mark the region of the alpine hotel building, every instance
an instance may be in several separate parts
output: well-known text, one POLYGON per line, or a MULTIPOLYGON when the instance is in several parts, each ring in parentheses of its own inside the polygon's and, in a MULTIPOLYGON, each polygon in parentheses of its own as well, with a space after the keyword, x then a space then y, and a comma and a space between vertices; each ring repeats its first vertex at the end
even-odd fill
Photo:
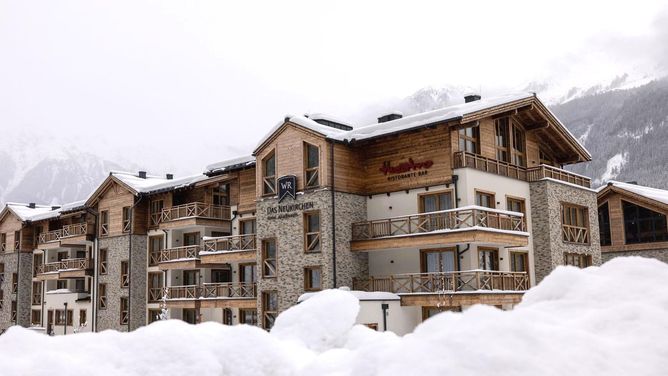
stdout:
POLYGON ((4 276, 0 291, 0 329, 16 324, 57 334, 110 329, 129 331, 156 320, 164 305, 171 316, 191 323, 215 321, 227 324, 245 323, 270 328, 278 314, 317 290, 348 286, 363 300, 359 323, 404 334, 439 310, 458 310, 479 303, 511 309, 528 289, 561 264, 583 267, 601 264, 597 198, 588 178, 561 169, 564 165, 589 161, 591 156, 533 93, 485 99, 467 95, 465 103, 407 117, 395 112, 378 118, 378 123, 356 128, 325 115, 288 116, 259 141, 253 155, 209 165, 203 174, 182 178, 113 172, 85 201, 58 207, 8 203, 0 215, 0 271, 4 276))

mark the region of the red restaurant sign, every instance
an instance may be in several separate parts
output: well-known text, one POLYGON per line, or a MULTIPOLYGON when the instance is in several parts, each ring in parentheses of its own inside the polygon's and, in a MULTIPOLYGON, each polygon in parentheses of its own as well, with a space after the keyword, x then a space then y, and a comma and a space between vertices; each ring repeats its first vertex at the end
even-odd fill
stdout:
POLYGON ((427 160, 419 162, 415 162, 412 158, 409 158, 407 162, 401 163, 395 166, 392 166, 390 161, 385 161, 382 166, 379 170, 386 175, 403 174, 399 177, 388 177, 388 179, 393 180, 397 178, 401 179, 406 178, 425 175, 427 171, 419 171, 422 170, 427 170, 434 164, 432 160, 427 160))

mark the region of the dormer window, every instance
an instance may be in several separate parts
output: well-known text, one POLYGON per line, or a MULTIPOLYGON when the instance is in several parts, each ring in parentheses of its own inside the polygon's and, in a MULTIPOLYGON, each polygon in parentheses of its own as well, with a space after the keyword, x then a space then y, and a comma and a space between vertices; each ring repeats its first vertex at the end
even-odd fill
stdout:
POLYGON ((273 151, 262 161, 263 185, 263 195, 276 195, 276 163, 275 152, 273 151))
POLYGON ((319 186, 319 147, 312 145, 308 143, 304 143, 304 166, 305 188, 313 188, 319 186))

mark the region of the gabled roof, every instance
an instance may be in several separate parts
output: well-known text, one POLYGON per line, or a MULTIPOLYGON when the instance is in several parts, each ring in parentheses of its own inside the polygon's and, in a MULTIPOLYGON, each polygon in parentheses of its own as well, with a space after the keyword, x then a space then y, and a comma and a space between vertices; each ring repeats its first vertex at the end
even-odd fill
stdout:
POLYGON ((475 120, 477 116, 489 116, 493 110, 504 110, 508 108, 535 104, 573 148, 586 160, 591 160, 591 155, 556 117, 536 96, 535 93, 519 93, 487 98, 466 103, 454 105, 431 111, 408 116, 381 123, 375 123, 358 127, 348 131, 322 125, 304 116, 287 116, 273 128, 258 142, 255 153, 286 124, 291 123, 334 141, 343 142, 361 141, 403 132, 431 125, 445 123, 453 121, 461 121, 465 122, 475 120))
POLYGON ((665 190, 629 183, 614 181, 609 181, 606 185, 599 187, 597 190, 599 200, 610 192, 616 192, 622 194, 628 194, 628 193, 639 196, 659 206, 664 208, 668 207, 668 190, 665 190))
POLYGON ((229 172, 249 167, 255 166, 256 162, 255 156, 249 155, 226 160, 219 162, 211 164, 205 167, 204 174, 208 176, 229 172))
POLYGON ((37 205, 33 208, 30 207, 30 204, 24 203, 7 203, 4 208, 0 215, 0 219, 4 217, 7 213, 12 213, 23 222, 31 220, 32 217, 49 213, 55 210, 51 205, 37 205))

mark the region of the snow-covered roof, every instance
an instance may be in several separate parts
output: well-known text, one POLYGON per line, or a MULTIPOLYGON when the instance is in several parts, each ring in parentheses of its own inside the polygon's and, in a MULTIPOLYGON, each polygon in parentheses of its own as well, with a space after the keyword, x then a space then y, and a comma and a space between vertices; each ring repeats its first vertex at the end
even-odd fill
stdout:
POLYGON ((622 189, 626 191, 631 192, 649 199, 668 205, 668 190, 665 190, 629 183, 614 181, 608 181, 606 185, 598 188, 597 191, 600 192, 608 186, 613 186, 622 189))
POLYGON ((471 114, 491 108, 513 102, 534 97, 534 93, 519 93, 481 99, 476 101, 454 105, 431 111, 417 114, 381 123, 375 123, 358 127, 348 131, 338 129, 320 124, 307 117, 286 115, 285 119, 274 126, 258 143, 256 149, 263 145, 285 122, 289 121, 319 134, 327 138, 338 141, 363 140, 417 128, 430 124, 452 120, 471 114))
POLYGON ((34 215, 29 218, 30 221, 37 221, 55 218, 66 212, 78 209, 83 209, 85 205, 85 199, 80 201, 73 202, 71 203, 65 204, 58 208, 47 212, 34 215))
POLYGON ((162 190, 173 189, 189 186, 198 182, 208 179, 206 175, 201 174, 179 178, 167 179, 166 176, 161 176, 147 175, 146 178, 140 178, 138 174, 134 173, 116 171, 112 171, 111 175, 118 179, 125 184, 138 193, 148 193, 162 190))
POLYGON ((53 207, 49 205, 36 205, 31 209, 30 204, 24 203, 7 203, 6 208, 16 215, 21 221, 25 221, 32 220, 32 217, 49 213, 54 211, 53 207))
POLYGON ((355 126, 351 123, 331 115, 322 113, 310 113, 312 114, 307 114, 306 117, 315 121, 316 120, 324 120, 340 124, 351 127, 351 128, 355 126))
POLYGON ((205 168, 204 174, 210 175, 211 174, 224 172, 240 168, 249 167, 255 165, 256 161, 256 157, 249 155, 226 160, 208 165, 205 168))

